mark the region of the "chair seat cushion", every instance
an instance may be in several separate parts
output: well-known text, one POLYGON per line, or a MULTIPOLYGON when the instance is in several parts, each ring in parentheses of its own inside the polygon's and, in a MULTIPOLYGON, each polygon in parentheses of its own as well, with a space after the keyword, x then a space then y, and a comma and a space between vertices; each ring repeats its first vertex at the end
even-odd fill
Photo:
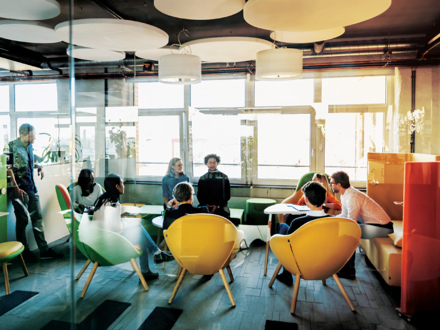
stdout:
POLYGON ((9 259, 14 257, 20 254, 24 249, 24 247, 22 243, 17 241, 12 241, 10 242, 0 243, 0 261, 2 261, 7 258, 9 259))

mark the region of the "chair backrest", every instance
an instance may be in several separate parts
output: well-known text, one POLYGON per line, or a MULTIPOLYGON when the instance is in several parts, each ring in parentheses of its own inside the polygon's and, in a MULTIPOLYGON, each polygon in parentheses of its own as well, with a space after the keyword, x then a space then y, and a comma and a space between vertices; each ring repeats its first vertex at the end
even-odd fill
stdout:
MULTIPOLYGON (((313 178, 316 173, 321 173, 323 172, 318 172, 314 171, 316 172, 310 172, 303 175, 298 182, 297 186, 293 194, 289 197, 283 201, 283 202, 291 204, 296 204, 300 200, 303 195, 301 189, 304 185, 306 183, 310 181, 312 181, 313 178)), ((324 174, 328 177, 330 176, 329 175, 325 173, 322 174, 324 174)))
POLYGON ((358 246, 361 235, 361 231, 359 225, 355 222, 349 219, 337 217, 331 217, 313 220, 307 223, 290 235, 275 235, 271 238, 270 245, 273 252, 284 267, 293 274, 300 274, 301 277, 307 280, 322 280, 327 278, 338 272, 346 263, 350 258, 358 246))
POLYGON ((176 261, 184 268, 193 274, 199 274, 208 275, 213 274, 224 267, 231 254, 237 239, 237 229, 230 221, 223 217, 217 215, 207 214, 191 214, 182 217, 173 222, 169 228, 164 233, 167 244, 176 261))
POLYGON ((71 200, 69 192, 68 192, 66 187, 62 184, 57 184, 55 188, 57 197, 61 210, 61 211, 66 210, 71 208, 71 200))
POLYGON ((79 243, 83 246, 79 249, 87 258, 93 262, 98 262, 100 266, 111 266, 130 261, 130 259, 139 257, 142 253, 142 251, 137 250, 130 241, 121 235, 115 232, 103 229, 95 228, 87 214, 83 214, 79 227, 78 234, 79 243))

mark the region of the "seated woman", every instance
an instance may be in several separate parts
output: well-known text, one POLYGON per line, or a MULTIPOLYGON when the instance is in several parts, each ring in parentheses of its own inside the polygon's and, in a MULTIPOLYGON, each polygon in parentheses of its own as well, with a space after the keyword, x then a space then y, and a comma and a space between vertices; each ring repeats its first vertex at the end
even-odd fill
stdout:
POLYGON ((220 163, 220 157, 215 154, 209 154, 203 159, 208 168, 208 172, 199 178, 197 196, 201 206, 207 206, 210 213, 216 214, 225 217, 230 220, 230 211, 228 207, 228 202, 230 198, 230 183, 227 175, 219 171, 217 167, 220 163))
POLYGON ((124 193, 124 186, 123 182, 119 176, 115 174, 111 174, 105 178, 104 185, 106 192, 100 196, 96 202, 93 217, 91 224, 97 228, 111 230, 119 233, 130 241, 133 245, 140 245, 144 253, 139 257, 140 261, 140 267, 145 279, 150 280, 158 278, 159 274, 155 273, 150 270, 147 250, 154 254, 154 264, 175 260, 172 255, 160 250, 151 238, 149 234, 139 222, 135 223, 130 223, 126 222, 121 219, 121 213, 122 207, 119 199, 120 195, 124 193))
POLYGON ((193 207, 193 198, 194 190, 191 184, 186 182, 181 182, 174 187, 173 192, 174 197, 178 203, 178 209, 170 209, 165 212, 163 226, 164 231, 177 219, 183 216, 188 214, 201 213, 209 213, 208 208, 205 206, 193 207))
POLYGON ((80 213, 84 213, 84 208, 87 207, 92 208, 96 201, 103 192, 102 188, 99 183, 95 183, 95 177, 93 171, 89 169, 82 169, 79 175, 78 179, 78 183, 73 189, 73 196, 74 210, 80 213))
POLYGON ((169 162, 167 171, 165 175, 162 180, 162 192, 164 204, 164 209, 170 207, 169 203, 173 198, 173 190, 176 185, 181 182, 189 182, 189 177, 184 173, 183 168, 183 164, 180 158, 174 156, 169 162))

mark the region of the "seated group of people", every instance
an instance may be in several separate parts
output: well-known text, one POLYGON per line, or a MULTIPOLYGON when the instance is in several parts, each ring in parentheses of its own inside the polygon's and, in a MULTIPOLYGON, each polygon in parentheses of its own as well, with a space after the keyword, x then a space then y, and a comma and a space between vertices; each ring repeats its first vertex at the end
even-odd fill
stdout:
MULTIPOLYGON (((298 203, 307 205, 310 209, 305 216, 295 216, 289 215, 284 222, 282 217, 280 222, 279 233, 283 235, 288 235, 292 233, 308 222, 321 218, 334 216, 327 213, 332 209, 342 210, 340 216, 355 221, 360 225, 363 239, 369 239, 377 237, 387 237, 388 234, 393 232, 393 225, 390 218, 382 208, 375 201, 365 194, 356 189, 351 187, 348 174, 342 171, 333 174, 330 178, 330 184, 334 192, 341 194, 341 203, 336 199, 331 192, 326 174, 315 174, 312 181, 306 183, 302 188, 303 196, 298 203)), ((354 279, 356 274, 355 269, 355 254, 354 254, 347 263, 338 273, 339 277, 350 279, 354 279)), ((277 275, 277 279, 290 287, 293 283, 292 275, 287 270, 283 269, 281 273, 277 275)))

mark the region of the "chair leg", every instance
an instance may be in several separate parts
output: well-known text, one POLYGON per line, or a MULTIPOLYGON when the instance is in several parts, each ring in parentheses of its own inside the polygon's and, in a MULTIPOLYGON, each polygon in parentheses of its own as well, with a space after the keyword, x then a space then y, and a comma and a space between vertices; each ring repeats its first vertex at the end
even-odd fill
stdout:
POLYGON ((351 301, 351 300, 348 295, 337 274, 334 274, 333 277, 343 295, 349 306, 354 313, 355 310, 354 306, 351 301))
POLYGON ((145 290, 146 291, 150 290, 141 271, 135 259, 133 257, 130 261, 130 262, 132 266, 135 270, 138 275, 143 286, 145 290))
POLYGON ((293 294, 292 301, 291 310, 291 314, 293 314, 295 313, 297 297, 298 295, 300 283, 300 274, 296 274, 295 277, 295 281, 293 294))
POLYGON ((227 269, 231 284, 233 281, 234 283, 234 278, 230 267, 229 265, 225 268, 227 269))
POLYGON ((10 293, 9 280, 7 267, 7 263, 5 262, 3 263, 2 264, 3 272, 5 283, 5 289, 6 295, 9 295, 10 293))
POLYGON ((179 265, 179 267, 176 275, 179 277, 181 273, 183 268, 181 268, 183 267, 179 265))
POLYGON ((95 262, 91 271, 84 287, 80 296, 82 298, 84 297, 87 290, 97 269, 99 265, 98 262, 95 262))
POLYGON ((87 260, 85 264, 82 268, 78 274, 76 278, 76 280, 79 280, 82 275, 88 267, 91 262, 90 260, 87 260))
POLYGON ((29 273, 24 260, 22 254, 20 254, 20 263, 25 276, 27 276, 25 277, 29 276, 29 273))
POLYGON ((269 284, 269 288, 272 288, 272 286, 281 267, 282 266, 280 262, 279 262, 270 281, 269 284))
POLYGON ((267 268, 269 253, 270 245, 269 245, 271 234, 271 228, 272 218, 272 214, 269 214, 268 226, 267 231, 266 246, 265 261, 264 272, 264 276, 268 275, 267 274, 267 268))
POLYGON ((186 269, 184 268, 182 268, 182 270, 180 274, 179 278, 174 288, 171 296, 169 300, 168 299, 168 304, 171 304, 179 288, 184 276, 186 272, 186 269))
POLYGON ((228 295, 232 305, 234 308, 236 305, 235 301, 234 299, 230 288, 225 275, 223 269, 220 269, 219 272, 223 282, 228 295))

